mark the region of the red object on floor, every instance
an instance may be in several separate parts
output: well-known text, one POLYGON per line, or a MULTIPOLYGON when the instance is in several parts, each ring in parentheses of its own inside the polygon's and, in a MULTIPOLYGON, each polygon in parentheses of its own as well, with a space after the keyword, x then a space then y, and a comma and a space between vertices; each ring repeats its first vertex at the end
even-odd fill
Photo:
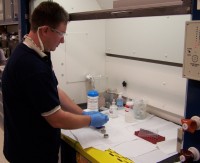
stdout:
POLYGON ((154 144, 156 144, 158 142, 164 141, 165 139, 166 138, 155 133, 148 130, 142 129, 138 130, 140 131, 135 131, 135 135, 141 138, 154 144))

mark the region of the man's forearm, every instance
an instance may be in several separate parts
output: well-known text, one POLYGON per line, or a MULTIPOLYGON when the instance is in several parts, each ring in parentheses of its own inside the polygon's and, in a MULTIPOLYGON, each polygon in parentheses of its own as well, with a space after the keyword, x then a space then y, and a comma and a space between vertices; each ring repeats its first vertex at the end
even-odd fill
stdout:
POLYGON ((59 97, 61 106, 62 109, 69 112, 77 114, 82 114, 83 110, 76 104, 75 104, 73 100, 71 100, 67 94, 60 88, 58 88, 59 97))

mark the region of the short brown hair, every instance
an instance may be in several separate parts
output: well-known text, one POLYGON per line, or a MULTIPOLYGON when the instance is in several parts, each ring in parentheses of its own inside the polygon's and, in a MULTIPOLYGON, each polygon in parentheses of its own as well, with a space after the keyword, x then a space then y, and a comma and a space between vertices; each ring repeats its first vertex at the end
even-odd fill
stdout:
POLYGON ((47 25, 53 28, 56 28, 59 24, 63 22, 67 24, 67 23, 69 20, 69 15, 65 9, 57 3, 55 2, 50 1, 47 1, 40 3, 34 10, 32 14, 30 24, 31 22, 31 30, 35 31, 41 26, 47 25))

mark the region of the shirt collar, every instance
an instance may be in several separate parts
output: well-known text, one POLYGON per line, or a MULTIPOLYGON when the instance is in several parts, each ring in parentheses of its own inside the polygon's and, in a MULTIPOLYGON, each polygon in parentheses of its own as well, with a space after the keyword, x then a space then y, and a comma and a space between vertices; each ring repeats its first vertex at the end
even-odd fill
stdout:
POLYGON ((28 47, 32 49, 39 54, 40 57, 43 58, 47 56, 35 43, 31 38, 26 35, 25 34, 23 43, 28 46, 28 47))

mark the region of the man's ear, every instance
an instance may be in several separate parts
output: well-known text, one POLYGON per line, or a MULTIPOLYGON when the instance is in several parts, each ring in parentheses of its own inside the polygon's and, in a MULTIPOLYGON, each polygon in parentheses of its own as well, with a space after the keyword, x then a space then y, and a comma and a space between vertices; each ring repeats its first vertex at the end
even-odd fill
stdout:
POLYGON ((39 27, 42 35, 43 34, 47 34, 48 30, 49 30, 51 29, 47 26, 41 26, 42 27, 39 27))
POLYGON ((48 29, 49 30, 51 29, 47 26, 44 26, 43 28, 43 32, 47 33, 48 29))

